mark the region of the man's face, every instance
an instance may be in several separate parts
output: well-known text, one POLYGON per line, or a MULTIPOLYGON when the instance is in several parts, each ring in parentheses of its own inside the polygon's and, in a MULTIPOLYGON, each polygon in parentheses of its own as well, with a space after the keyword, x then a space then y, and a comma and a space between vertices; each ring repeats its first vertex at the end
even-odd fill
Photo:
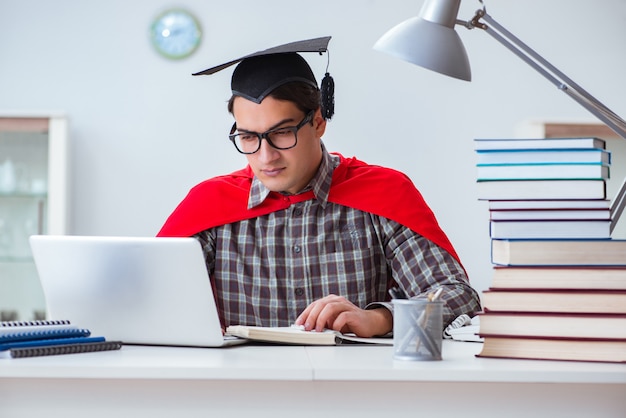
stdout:
MULTIPOLYGON (((316 173, 322 158, 321 138, 325 130, 326 123, 318 109, 313 117, 312 123, 307 123, 297 131, 297 145, 291 149, 281 150, 273 148, 265 139, 261 141, 261 148, 255 153, 246 155, 248 162, 257 178, 272 191, 279 192, 298 193, 307 185, 316 173)), ((306 115, 291 102, 278 100, 268 96, 259 104, 237 96, 232 107, 238 130, 260 133, 276 128, 294 126, 300 123, 306 115)))

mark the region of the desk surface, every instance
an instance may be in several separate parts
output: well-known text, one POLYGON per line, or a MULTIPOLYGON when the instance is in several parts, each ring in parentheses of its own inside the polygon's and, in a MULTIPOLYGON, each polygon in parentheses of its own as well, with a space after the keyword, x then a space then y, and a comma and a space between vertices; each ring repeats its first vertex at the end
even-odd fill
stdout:
POLYGON ((626 384, 626 364, 516 360, 475 358, 482 345, 478 343, 444 341, 442 361, 429 362, 393 360, 392 346, 347 345, 334 347, 320 347, 247 345, 224 348, 192 348, 170 347, 126 346, 118 351, 17 359, 0 359, 0 378, 53 378, 174 379, 249 380, 330 381, 425 381, 448 382, 499 382, 586 383, 626 384))
POLYGON ((481 344, 444 341, 443 361, 429 362, 394 361, 392 346, 356 346, 318 347, 247 345, 220 349, 126 346, 117 351, 19 359, 0 359, 0 417, 62 416, 68 418, 125 416, 159 418, 181 417, 234 416, 318 418, 322 416, 357 416, 361 418, 402 415, 414 409, 421 416, 505 417, 524 418, 528 416, 573 417, 622 417, 626 407, 626 364, 512 360, 475 358, 481 344))

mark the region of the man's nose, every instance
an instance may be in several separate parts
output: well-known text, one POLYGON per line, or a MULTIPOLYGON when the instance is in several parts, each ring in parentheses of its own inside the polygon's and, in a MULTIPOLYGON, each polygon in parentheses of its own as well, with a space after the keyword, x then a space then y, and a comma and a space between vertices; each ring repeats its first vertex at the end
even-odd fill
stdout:
POLYGON ((257 152, 258 156, 257 157, 259 160, 267 162, 277 158, 279 154, 278 150, 271 146, 266 138, 262 138, 259 150, 257 152))

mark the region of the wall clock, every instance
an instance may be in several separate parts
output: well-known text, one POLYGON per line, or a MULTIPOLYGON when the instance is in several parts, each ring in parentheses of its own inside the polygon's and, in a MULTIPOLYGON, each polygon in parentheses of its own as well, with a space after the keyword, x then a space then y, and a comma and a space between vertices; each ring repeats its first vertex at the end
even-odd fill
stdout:
POLYGON ((202 32, 199 22, 192 13, 182 9, 171 9, 162 13, 155 18, 151 26, 150 31, 151 41, 157 52, 163 56, 170 59, 181 59, 189 56, 199 47, 202 37, 202 32))

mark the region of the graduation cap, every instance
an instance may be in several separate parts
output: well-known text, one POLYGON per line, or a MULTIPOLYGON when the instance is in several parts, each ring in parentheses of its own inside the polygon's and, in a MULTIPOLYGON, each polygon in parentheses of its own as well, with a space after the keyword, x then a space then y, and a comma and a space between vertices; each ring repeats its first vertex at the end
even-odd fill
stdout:
MULTIPOLYGON (((254 102, 259 103, 276 88, 286 83, 296 81, 306 83, 317 89, 317 81, 308 63, 297 53, 306 52, 316 52, 321 54, 328 51, 327 47, 331 37, 323 37, 293 42, 256 52, 193 74, 194 76, 201 75, 210 75, 237 64, 231 79, 231 89, 233 94, 245 98, 254 102)), ((322 115, 328 120, 334 115, 334 81, 327 71, 320 86, 322 115)))

